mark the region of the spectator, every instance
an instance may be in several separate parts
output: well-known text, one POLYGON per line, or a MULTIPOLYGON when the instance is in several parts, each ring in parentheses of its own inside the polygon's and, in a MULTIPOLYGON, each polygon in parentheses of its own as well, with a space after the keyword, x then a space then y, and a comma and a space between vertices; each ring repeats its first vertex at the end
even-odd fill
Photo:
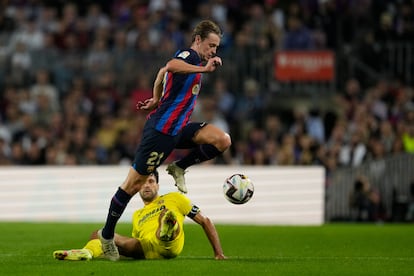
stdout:
POLYGON ((30 69, 32 65, 32 61, 31 56, 26 44, 22 42, 17 42, 15 48, 10 57, 10 74, 9 78, 11 79, 12 83, 19 85, 27 85, 29 77, 30 69))
POLYGON ((35 83, 31 86, 30 91, 30 95, 31 99, 37 102, 37 106, 39 107, 39 104, 43 106, 46 105, 42 102, 38 102, 38 98, 41 97, 47 100, 50 110, 53 112, 60 110, 60 97, 59 92, 53 84, 50 79, 50 75, 48 71, 42 69, 37 71, 35 77, 35 83))
POLYGON ((249 130, 247 140, 247 144, 250 163, 248 164, 255 165, 263 165, 268 164, 269 161, 265 159, 265 154, 264 149, 266 142, 266 135, 263 129, 256 126, 254 126, 249 130))
POLYGON ((104 13, 103 13, 100 5, 96 3, 91 3, 87 8, 87 13, 85 17, 87 28, 90 30, 94 30, 102 28, 106 28, 106 29, 111 27, 111 23, 109 17, 104 13))
POLYGON ((57 31, 59 26, 58 21, 58 15, 57 8, 50 6, 46 5, 42 7, 36 20, 38 29, 43 32, 45 36, 53 33, 57 31))
POLYGON ((33 115, 33 120, 35 124, 44 125, 46 126, 50 124, 50 121, 53 116, 56 112, 57 111, 53 110, 52 103, 51 104, 50 99, 47 95, 43 94, 38 94, 35 98, 34 100, 36 105, 36 110, 34 114, 33 115))
POLYGON ((314 155, 313 151, 314 145, 314 140, 308 135, 304 134, 299 137, 298 138, 295 154, 295 164, 300 165, 312 165, 314 162, 314 155))
POLYGON ((396 37, 396 33, 393 24, 393 17, 390 12, 383 12, 380 17, 380 20, 378 28, 376 28, 375 37, 376 41, 377 41, 382 44, 386 44, 385 43, 394 41, 396 37))
POLYGON ((62 49, 60 58, 53 73, 54 73, 55 81, 57 88, 61 91, 66 92, 70 89, 72 79, 76 77, 75 76, 83 74, 83 65, 84 55, 79 47, 76 36, 72 33, 68 33, 63 35, 64 50, 62 49))
POLYGON ((40 70, 46 70, 51 73, 55 68, 57 66, 60 55, 59 50, 55 47, 54 42, 54 38, 52 33, 44 33, 44 46, 40 48, 31 50, 30 53, 32 64, 30 70, 32 72, 36 72, 40 70))
POLYGON ((11 153, 11 149, 8 142, 7 143, 5 139, 2 135, 0 129, 0 163, 1 163, 5 162, 6 164, 10 162, 6 160, 10 160, 11 153))
POLYGON ((263 112, 265 105, 264 101, 263 96, 260 92, 260 88, 256 80, 249 78, 244 81, 244 91, 243 96, 237 99, 235 111, 235 116, 242 128, 240 133, 242 137, 246 138, 247 133, 251 127, 252 127, 256 124, 260 123, 263 118, 263 112))
POLYGON ((141 115, 146 116, 145 112, 139 111, 136 107, 136 103, 140 102, 144 102, 144 101, 152 96, 152 84, 150 80, 150 75, 147 73, 143 72, 139 72, 135 78, 136 80, 136 84, 130 94, 130 109, 141 115))
POLYGON ((287 20, 287 30, 284 37, 283 42, 283 50, 306 50, 313 49, 314 43, 312 36, 309 30, 304 25, 302 20, 297 16, 289 16, 287 20))
POLYGON ((25 151, 24 151, 22 143, 20 141, 16 141, 11 144, 10 163, 14 165, 24 165, 25 163, 25 151))
POLYGON ((277 164, 281 166, 292 165, 296 164, 295 163, 295 139, 293 135, 291 134, 285 134, 282 139, 281 145, 277 154, 277 164))
POLYGON ((378 137, 372 137, 369 142, 368 147, 369 151, 368 151, 366 160, 369 161, 369 175, 372 181, 376 183, 380 183, 384 180, 386 176, 385 174, 386 170, 385 153, 385 146, 378 137))
POLYGON ((384 120, 380 122, 379 130, 379 134, 381 141, 381 142, 384 146, 385 153, 388 154, 392 152, 392 148, 396 139, 396 137, 393 128, 389 120, 384 120))
POLYGON ((362 164, 366 155, 367 150, 366 145, 362 139, 362 134, 358 131, 354 131, 351 135, 350 141, 341 147, 339 154, 339 161, 340 165, 345 166, 356 167, 362 164))
POLYGON ((360 221, 371 222, 380 221, 385 219, 385 212, 381 197, 378 191, 372 187, 370 182, 368 178, 364 176, 361 176, 356 179, 354 184, 354 188, 350 195, 350 206, 355 212, 353 217, 356 221, 360 221))
POLYGON ((17 90, 13 87, 8 87, 5 92, 6 96, 4 100, 6 103, 3 111, 2 109, 3 117, 3 121, 0 125, 0 129, 2 129, 2 135, 9 143, 13 139, 18 132, 23 130, 24 126, 21 120, 22 116, 22 112, 19 109, 18 102, 15 101, 18 99, 18 94, 17 90))
POLYGON ((411 222, 413 222, 414 220, 414 180, 412 180, 410 184, 409 196, 407 209, 406 218, 405 216, 406 221, 411 222))
POLYGON ((15 49, 17 46, 17 44, 22 44, 26 45, 28 51, 42 48, 44 44, 44 33, 36 27, 36 19, 32 17, 25 22, 25 26, 20 30, 14 32, 10 39, 10 43, 9 46, 11 50, 15 49))
POLYGON ((306 119, 306 128, 308 133, 310 137, 316 141, 318 143, 323 144, 325 141, 325 127, 320 113, 320 109, 315 108, 311 110, 310 111, 306 119))
POLYGON ((126 31, 122 29, 115 30, 113 41, 114 40, 111 50, 110 50, 113 61, 113 69, 116 74, 116 77, 121 84, 124 84, 124 89, 128 89, 131 83, 136 76, 132 74, 135 61, 133 57, 134 57, 134 53, 131 47, 128 47, 127 42, 127 38, 126 31))
POLYGON ((355 111, 357 106, 362 100, 362 89, 359 81, 355 78, 351 78, 346 81, 345 88, 345 92, 341 100, 341 104, 340 104, 344 109, 344 113, 347 118, 347 119, 351 119, 352 116, 355 111))
POLYGON ((387 119, 388 115, 389 112, 388 107, 384 100, 385 97, 387 92, 387 86, 386 82, 382 81, 379 81, 373 88, 369 89, 367 89, 367 92, 364 100, 366 103, 371 114, 372 114, 377 118, 383 121, 387 119))
POLYGON ((404 148, 405 151, 412 154, 414 153, 414 111, 411 111, 407 113, 409 114, 407 120, 405 124, 405 129, 403 134, 402 135, 402 140, 404 148))
POLYGON ((98 77, 103 72, 111 70, 113 62, 109 49, 108 51, 107 42, 103 39, 96 39, 92 44, 92 46, 86 57, 85 64, 84 64, 86 71, 88 74, 89 79, 94 79, 98 77))
POLYGON ((232 123, 234 119, 233 116, 233 110, 235 106, 236 100, 233 94, 228 88, 226 80, 222 78, 219 78, 215 80, 214 85, 214 100, 216 101, 217 107, 218 109, 227 121, 228 122, 232 123))
POLYGON ((114 118, 108 115, 104 116, 101 120, 101 124, 97 131, 97 137, 100 145, 102 145, 106 150, 110 150, 115 144, 118 135, 118 131, 115 126, 114 123, 114 118))

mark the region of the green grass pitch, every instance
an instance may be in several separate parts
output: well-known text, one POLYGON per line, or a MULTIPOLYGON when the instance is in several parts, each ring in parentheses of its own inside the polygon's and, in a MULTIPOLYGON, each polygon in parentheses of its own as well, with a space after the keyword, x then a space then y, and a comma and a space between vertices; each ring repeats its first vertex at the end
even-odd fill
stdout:
MULTIPOLYGON (((170 260, 147 260, 143 261, 125 260, 114 262, 101 259, 85 262, 58 261, 52 258, 52 251, 59 249, 81 248, 91 232, 102 225, 95 224, 39 223, 12 223, 0 222, 0 275, 177 275, 309 275, 414 275, 414 225, 328 224, 320 227, 290 226, 253 226, 217 225, 225 253, 230 259, 222 261, 214 260, 211 248, 200 227, 193 224, 186 224, 186 242, 183 253, 177 258, 170 260)), ((116 231, 127 236, 130 231, 130 224, 119 224, 116 231)))

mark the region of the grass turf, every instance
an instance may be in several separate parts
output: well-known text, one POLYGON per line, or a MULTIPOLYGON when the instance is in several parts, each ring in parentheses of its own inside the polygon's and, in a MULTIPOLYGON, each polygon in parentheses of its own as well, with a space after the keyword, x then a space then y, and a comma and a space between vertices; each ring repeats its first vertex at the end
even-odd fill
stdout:
MULTIPOLYGON (((396 225, 392 224, 376 225, 330 224, 319 227, 217 225, 225 253, 230 259, 223 261, 213 260, 213 252, 201 228, 193 224, 186 224, 186 244, 182 253, 178 258, 170 260, 147 260, 143 261, 123 260, 116 262, 98 259, 88 262, 57 261, 52 258, 52 251, 59 249, 81 248, 88 239, 91 232, 101 226, 96 224, 36 223, 9 223, 1 222, 0 227, 1 238, 0 251, 0 274, 5 275, 158 275, 365 275, 414 275, 414 225, 396 225)), ((119 224, 116 231, 129 236, 130 224, 119 224)))

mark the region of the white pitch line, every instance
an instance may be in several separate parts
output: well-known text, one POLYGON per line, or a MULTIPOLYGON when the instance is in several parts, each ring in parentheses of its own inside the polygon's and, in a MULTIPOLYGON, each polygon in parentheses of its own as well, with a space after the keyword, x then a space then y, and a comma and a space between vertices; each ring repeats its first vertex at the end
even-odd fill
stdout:
MULTIPOLYGON (((334 257, 297 257, 281 257, 277 256, 273 257, 272 256, 262 257, 257 257, 253 256, 249 257, 227 256, 230 260, 256 260, 260 259, 267 260, 287 260, 291 259, 296 260, 391 260, 410 261, 414 261, 414 257, 396 257, 376 256, 356 256, 334 257)), ((179 256, 180 259, 211 259, 214 257, 208 256, 179 256)))

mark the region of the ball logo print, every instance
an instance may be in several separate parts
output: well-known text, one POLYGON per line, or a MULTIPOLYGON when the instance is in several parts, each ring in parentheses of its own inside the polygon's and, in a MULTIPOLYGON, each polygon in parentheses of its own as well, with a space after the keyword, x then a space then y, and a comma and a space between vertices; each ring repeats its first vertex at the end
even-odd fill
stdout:
POLYGON ((242 174, 234 174, 226 179, 224 183, 223 188, 224 197, 230 202, 234 204, 243 204, 247 202, 252 198, 254 191, 254 187, 252 182, 246 175, 242 174))

